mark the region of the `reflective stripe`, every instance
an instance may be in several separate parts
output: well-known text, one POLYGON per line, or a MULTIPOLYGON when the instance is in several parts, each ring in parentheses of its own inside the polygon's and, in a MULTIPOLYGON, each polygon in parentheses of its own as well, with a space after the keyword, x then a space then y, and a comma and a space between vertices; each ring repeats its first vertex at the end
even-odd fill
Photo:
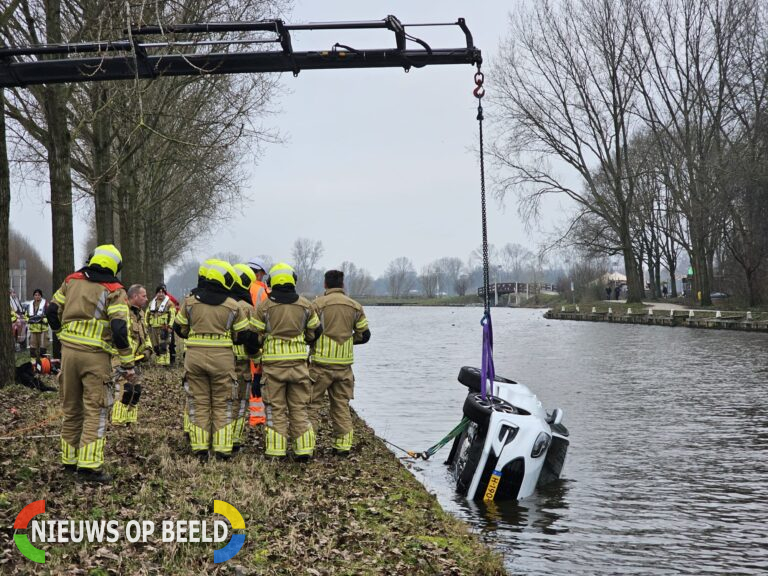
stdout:
POLYGON ((316 328, 320 323, 320 321, 316 313, 312 313, 312 314, 307 322, 306 326, 311 329, 316 328))
POLYGON ((351 431, 342 436, 334 439, 333 446, 336 450, 343 451, 348 451, 351 449, 353 441, 354 433, 355 432, 351 431))
POLYGON ((79 468, 97 469, 101 468, 104 463, 104 454, 105 438, 102 437, 78 449, 78 459, 77 464, 79 468))
POLYGON ((234 346, 230 334, 198 334, 190 330, 190 334, 186 340, 186 346, 213 347, 229 347, 234 346))
POLYGON ((265 323, 260 321, 255 318, 252 318, 251 321, 252 326, 256 328, 256 329, 260 331, 264 331, 266 329, 266 325, 265 323))
POLYGON ((64 305, 66 301, 66 296, 59 290, 53 295, 53 300, 58 303, 62 305, 64 305))
POLYGON ((270 334, 267 334, 263 349, 262 360, 264 362, 287 360, 297 360, 306 359, 308 355, 306 342, 303 334, 297 336, 290 339, 284 339, 275 337, 270 334))
POLYGON ((368 327, 369 324, 367 318, 363 316, 363 317, 358 320, 355 325, 355 329, 361 331, 368 327))
POLYGON ((246 317, 242 320, 240 322, 236 323, 231 328, 235 331, 242 331, 248 328, 251 324, 250 319, 246 317))
POLYGON ((117 424, 124 423, 128 421, 128 407, 120 401, 116 401, 114 404, 112 414, 112 423, 117 424))
POLYGON ((73 465, 77 464, 78 457, 77 452, 78 452, 77 448, 66 442, 63 437, 60 439, 61 455, 61 460, 62 464, 73 465))
POLYGON ((116 350, 107 342, 103 340, 103 336, 104 330, 108 328, 108 322, 105 320, 89 319, 91 320, 80 320, 68 322, 63 326, 58 336, 61 341, 76 344, 82 344, 90 347, 102 349, 112 354, 117 354, 116 350))
POLYGON ((237 344, 232 347, 234 355, 237 360, 248 360, 249 358, 248 354, 247 354, 245 349, 245 345, 241 344, 237 344))
POLYGON ((287 453, 287 438, 270 427, 265 427, 265 446, 266 444, 265 454, 269 456, 285 456, 287 453))
POLYGON ((233 444, 235 428, 235 422, 231 422, 215 432, 213 436, 213 450, 220 453, 231 453, 233 444))
POLYGON ((314 430, 311 427, 294 441, 294 454, 298 456, 312 455, 315 448, 316 439, 314 430))
POLYGON ((312 361, 322 364, 349 365, 353 364, 353 338, 349 338, 342 345, 325 335, 321 335, 314 345, 314 350, 312 356, 312 361))
POLYGON ((100 319, 104 317, 104 313, 105 311, 107 298, 109 294, 107 291, 103 291, 100 295, 96 305, 96 308, 94 314, 94 319, 100 319))
POLYGON ((190 422, 189 427, 189 434, 191 447, 193 451, 203 451, 209 449, 210 440, 210 436, 208 431, 190 422))

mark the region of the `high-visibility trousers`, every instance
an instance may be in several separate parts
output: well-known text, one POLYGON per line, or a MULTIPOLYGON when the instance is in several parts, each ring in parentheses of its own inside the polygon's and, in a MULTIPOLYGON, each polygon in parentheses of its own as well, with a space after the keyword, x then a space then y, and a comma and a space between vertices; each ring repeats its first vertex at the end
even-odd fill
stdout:
POLYGON ((333 438, 333 448, 342 451, 348 451, 351 447, 353 436, 353 424, 349 404, 354 395, 354 375, 351 366, 338 366, 313 363, 310 367, 310 375, 313 382, 312 397, 308 411, 309 418, 315 431, 320 431, 320 410, 325 401, 326 393, 330 402, 329 416, 332 424, 333 438))
POLYGON ((262 389, 266 417, 265 432, 267 436, 267 449, 270 445, 270 436, 276 433, 279 438, 292 437, 294 444, 294 454, 299 455, 311 455, 315 446, 315 436, 307 414, 307 407, 311 397, 311 382, 306 362, 294 361, 285 361, 263 364, 262 389))
POLYGON ((106 426, 113 399, 113 387, 110 354, 100 349, 86 350, 63 343, 62 348, 62 359, 59 380, 63 415, 61 433, 61 463, 68 465, 76 465, 81 468, 100 469, 104 462, 104 451, 106 435, 106 426))

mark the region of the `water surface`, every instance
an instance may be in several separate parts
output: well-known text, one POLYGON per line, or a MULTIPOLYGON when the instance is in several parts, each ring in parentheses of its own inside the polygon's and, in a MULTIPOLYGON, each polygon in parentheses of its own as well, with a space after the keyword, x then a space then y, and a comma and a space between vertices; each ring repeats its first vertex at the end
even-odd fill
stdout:
MULTIPOLYGON (((444 463, 450 444, 427 463, 419 461, 412 470, 447 510, 474 526, 486 540, 503 553, 509 571, 516 574, 758 574, 768 570, 768 335, 648 326, 545 320, 540 310, 493 309, 496 372, 529 385, 548 408, 562 407, 572 439, 562 481, 524 501, 485 508, 456 495, 444 463)), ((461 365, 479 365, 481 349, 480 308, 372 307, 367 309, 373 335, 369 345, 356 347, 356 398, 352 404, 382 438, 407 449, 424 450, 445 435, 459 421, 466 389, 455 380, 461 365)))

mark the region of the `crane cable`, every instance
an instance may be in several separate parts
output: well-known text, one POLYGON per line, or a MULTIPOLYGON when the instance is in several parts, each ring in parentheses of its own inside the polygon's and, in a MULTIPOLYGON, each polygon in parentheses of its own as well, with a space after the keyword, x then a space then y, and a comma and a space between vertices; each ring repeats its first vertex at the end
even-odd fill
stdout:
POLYGON ((484 312, 481 322, 483 330, 482 360, 481 369, 481 393, 483 400, 488 396, 493 396, 493 382, 495 378, 495 371, 493 359, 493 334, 490 308, 489 255, 487 225, 486 192, 485 179, 484 154, 483 122, 484 118, 482 103, 482 99, 485 94, 484 81, 484 75, 481 70, 481 66, 479 62, 474 76, 475 86, 473 94, 478 100, 477 116, 479 131, 479 151, 481 195, 482 247, 483 267, 483 288, 484 312))

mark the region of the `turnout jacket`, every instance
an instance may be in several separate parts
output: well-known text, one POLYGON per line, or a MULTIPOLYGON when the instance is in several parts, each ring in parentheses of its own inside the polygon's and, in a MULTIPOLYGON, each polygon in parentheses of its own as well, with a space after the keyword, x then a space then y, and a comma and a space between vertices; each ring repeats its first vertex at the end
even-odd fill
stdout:
POLYGON ((255 329, 263 338, 262 363, 286 361, 306 361, 308 357, 307 344, 313 342, 322 331, 319 319, 311 303, 305 298, 293 293, 284 293, 274 289, 268 298, 259 303, 252 322, 255 329))
POLYGON ((351 365, 353 361, 353 344, 361 344, 367 342, 370 337, 370 332, 363 308, 358 302, 347 296, 342 288, 332 288, 326 290, 325 294, 316 298, 313 304, 320 320, 323 330, 321 335, 313 344, 311 348, 311 359, 313 363, 329 365, 351 365))
POLYGON ((143 311, 139 307, 130 306, 131 322, 131 333, 135 360, 139 361, 148 359, 152 352, 152 345, 148 335, 143 311), (140 355, 144 357, 139 359, 140 355))
POLYGON ((67 277, 55 294, 47 312, 49 323, 64 345, 81 350, 89 350, 100 349, 118 356, 121 365, 126 368, 133 368, 134 354, 129 329, 130 315, 126 292, 121 284, 114 279, 101 282, 91 279, 86 268, 67 277))
POLYGON ((42 299, 38 304, 33 300, 28 303, 25 313, 25 317, 29 327, 29 331, 33 333, 43 332, 47 332, 48 328, 48 321, 45 315, 47 304, 46 299, 42 299))
POLYGON ((178 313, 175 318, 174 331, 185 340, 187 348, 232 348, 233 344, 238 344, 250 329, 250 321, 244 309, 231 297, 222 298, 220 304, 207 304, 201 301, 197 295, 190 295, 184 299, 178 313))
POLYGON ((173 325, 176 313, 176 308, 169 296, 167 294, 159 304, 154 297, 150 302, 146 318, 148 326, 155 328, 163 327, 167 325, 169 328, 173 325))

